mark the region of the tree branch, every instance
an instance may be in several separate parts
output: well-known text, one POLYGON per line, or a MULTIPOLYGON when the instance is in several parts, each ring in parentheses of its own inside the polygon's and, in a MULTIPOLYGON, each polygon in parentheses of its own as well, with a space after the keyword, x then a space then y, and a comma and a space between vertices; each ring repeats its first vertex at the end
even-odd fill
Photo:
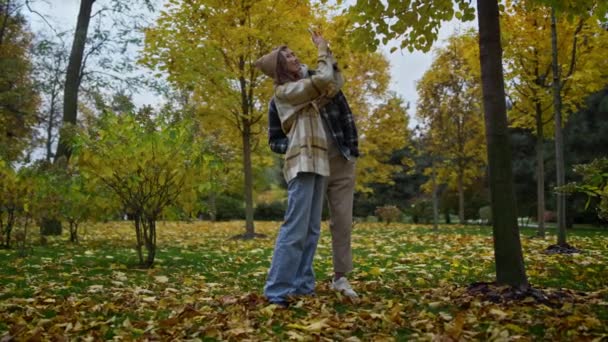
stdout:
POLYGON ((569 68, 568 73, 563 79, 563 81, 560 85, 559 89, 562 90, 567 82, 570 75, 571 76, 572 75, 576 66, 577 45, 578 35, 582 30, 584 22, 584 20, 580 19, 576 29, 573 36, 572 50, 571 55, 571 59, 569 68))
POLYGON ((55 34, 61 41, 63 43, 64 43, 63 38, 62 40, 61 36, 55 29, 47 20, 42 14, 35 10, 31 8, 30 4, 30 0, 26 0, 25 2, 26 6, 30 12, 35 14, 39 16, 46 24, 55 34))

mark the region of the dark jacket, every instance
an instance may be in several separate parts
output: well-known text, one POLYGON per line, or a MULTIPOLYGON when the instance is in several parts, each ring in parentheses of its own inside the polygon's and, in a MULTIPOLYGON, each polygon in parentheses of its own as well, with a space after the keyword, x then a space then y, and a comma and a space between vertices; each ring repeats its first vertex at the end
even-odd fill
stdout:
MULTIPOLYGON (((328 125, 332 134, 332 138, 344 158, 359 157, 358 142, 358 135, 353 115, 344 95, 341 90, 331 101, 320 110, 322 117, 328 125)), ((281 124, 273 98, 269 104, 268 119, 268 129, 269 145, 272 151, 283 155, 286 151, 288 146, 288 138, 281 128, 281 124)))

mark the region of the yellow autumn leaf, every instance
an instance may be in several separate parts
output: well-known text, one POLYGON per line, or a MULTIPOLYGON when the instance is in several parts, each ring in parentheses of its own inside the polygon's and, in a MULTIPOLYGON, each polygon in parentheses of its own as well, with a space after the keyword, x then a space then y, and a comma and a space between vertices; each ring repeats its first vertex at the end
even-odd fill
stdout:
POLYGON ((513 331, 517 333, 525 333, 526 331, 526 330, 519 326, 511 323, 507 323, 509 324, 505 324, 505 328, 506 328, 513 331))
POLYGON ((170 279, 166 276, 155 276, 154 278, 156 282, 160 283, 164 283, 163 284, 168 282, 169 280, 170 279))
POLYGON ((327 325, 326 321, 328 320, 326 318, 324 319, 318 320, 307 325, 295 324, 290 324, 286 327, 291 328, 309 332, 318 332, 322 329, 328 326, 327 325))
POLYGON ((370 274, 377 277, 378 275, 379 277, 382 273, 382 270, 380 268, 376 267, 372 267, 369 272, 369 274, 370 274))
POLYGON ((497 308, 493 308, 488 312, 491 314, 500 320, 501 320, 507 317, 509 315, 505 312, 497 308))

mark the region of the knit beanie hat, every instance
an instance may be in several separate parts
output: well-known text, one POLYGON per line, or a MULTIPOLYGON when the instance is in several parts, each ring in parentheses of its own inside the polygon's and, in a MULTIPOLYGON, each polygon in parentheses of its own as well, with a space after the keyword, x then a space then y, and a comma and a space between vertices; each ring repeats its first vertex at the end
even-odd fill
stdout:
POLYGON ((276 79, 276 74, 278 63, 278 57, 281 49, 286 46, 281 46, 274 49, 269 53, 265 55, 260 58, 255 62, 255 66, 260 69, 263 73, 269 77, 276 79))

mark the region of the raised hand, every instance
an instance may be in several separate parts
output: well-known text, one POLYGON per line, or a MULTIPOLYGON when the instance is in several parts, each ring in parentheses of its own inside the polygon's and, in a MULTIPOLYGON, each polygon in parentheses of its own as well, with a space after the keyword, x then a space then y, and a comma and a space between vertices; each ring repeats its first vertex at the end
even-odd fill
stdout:
POLYGON ((311 38, 313 43, 318 47, 321 45, 319 44, 327 44, 327 42, 322 36, 320 33, 312 29, 308 29, 311 34, 311 38))

